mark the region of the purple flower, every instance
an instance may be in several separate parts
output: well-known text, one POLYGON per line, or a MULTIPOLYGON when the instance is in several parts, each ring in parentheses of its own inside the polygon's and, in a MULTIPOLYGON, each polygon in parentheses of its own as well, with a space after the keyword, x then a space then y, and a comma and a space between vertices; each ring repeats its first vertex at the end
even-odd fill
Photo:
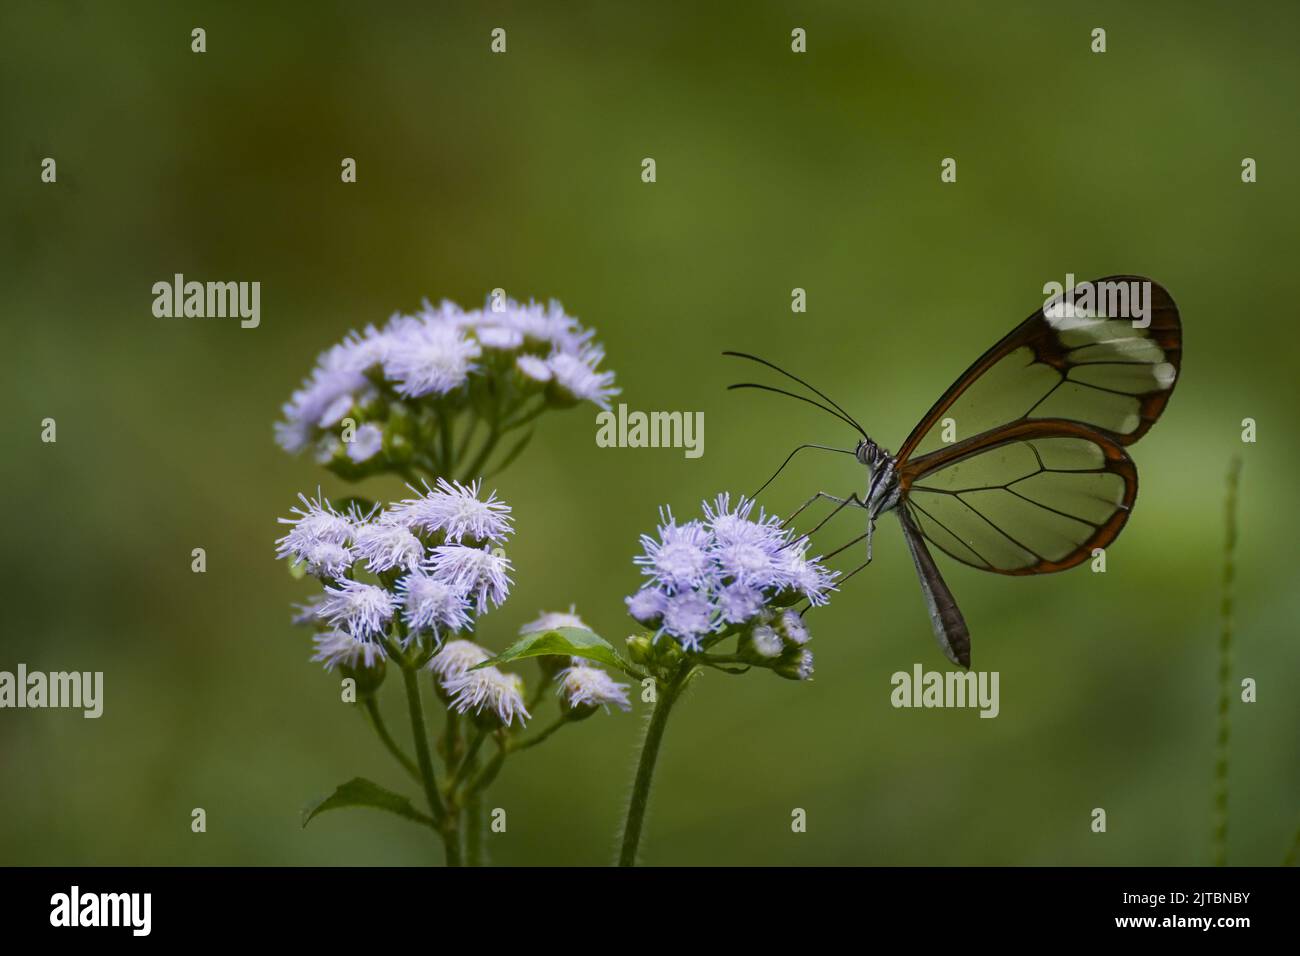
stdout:
POLYGON ((385 375, 394 381, 398 392, 409 397, 446 394, 462 385, 475 368, 474 362, 481 354, 481 347, 462 333, 456 326, 426 319, 395 323, 390 347, 384 363, 385 375))
POLYGON ((813 607, 825 605, 829 600, 829 592, 834 589, 834 580, 839 574, 826 568, 815 559, 806 558, 806 544, 791 546, 781 553, 779 573, 791 589, 801 592, 813 607))
POLYGON ((492 655, 487 650, 468 640, 459 639, 447 642, 431 659, 427 666, 437 677, 441 686, 446 690, 446 681, 461 676, 471 668, 490 659, 492 655))
POLYGON ((511 582, 508 572, 512 569, 509 560, 497 549, 491 549, 486 546, 480 549, 462 545, 444 545, 435 548, 427 562, 427 569, 430 574, 473 601, 477 612, 483 614, 490 605, 499 606, 506 600, 511 582))
POLYGON ((577 663, 559 672, 557 694, 564 696, 571 709, 604 707, 607 713, 611 704, 625 711, 632 709, 628 694, 629 684, 615 682, 604 670, 587 665, 577 663))
POLYGON ((589 401, 604 409, 609 409, 609 398, 619 393, 620 389, 613 386, 614 372, 596 370, 605 354, 599 347, 587 346, 578 354, 562 351, 553 352, 546 361, 554 382, 563 394, 576 401, 589 401))
POLYGON ((466 630, 470 625, 467 602, 464 594, 453 587, 417 569, 397 582, 397 588, 403 608, 403 618, 411 633, 429 629, 440 644, 442 633, 466 630))
POLYGON ((382 364, 390 345, 389 335, 368 325, 363 333, 351 333, 341 342, 320 355, 311 374, 283 407, 284 420, 275 425, 277 442, 290 453, 299 453, 311 444, 321 429, 333 427, 370 387, 365 372, 382 364))
POLYGON ((318 614, 324 620, 355 638, 360 639, 383 636, 397 604, 392 595, 382 587, 351 580, 344 580, 336 587, 325 587, 325 599, 320 602, 318 614))
POLYGON ((393 520, 401 522, 411 529, 431 533, 443 532, 448 543, 459 543, 466 540, 481 542, 497 542, 505 540, 513 531, 510 507, 496 497, 495 492, 490 493, 485 500, 479 497, 481 482, 477 480, 466 486, 440 477, 432 489, 426 483, 423 496, 404 500, 391 511, 393 520))
POLYGON ((758 615, 764 607, 764 598, 762 590, 740 581, 722 587, 718 592, 717 601, 722 620, 727 623, 742 623, 758 615))
POLYGON ((658 585, 670 591, 691 588, 704 584, 714 569, 710 553, 713 539, 706 527, 699 520, 678 526, 669 508, 661 511, 661 523, 658 529, 658 540, 648 535, 641 536, 644 554, 633 559, 658 585))
POLYGON ((647 626, 658 627, 667 605, 667 596, 661 591, 652 587, 647 587, 639 591, 634 595, 625 598, 629 615, 639 622, 647 626))
POLYGON ((632 560, 652 582, 624 600, 631 616, 643 625, 674 637, 687 650, 700 651, 708 635, 733 632, 743 624, 763 625, 763 647, 770 649, 784 641, 795 649, 809 640, 799 614, 784 608, 792 591, 803 595, 812 605, 826 604, 837 574, 807 555, 807 542, 782 529, 778 518, 756 509, 753 502, 741 497, 733 509, 728 493, 703 504, 704 519, 678 524, 668 507, 661 510, 657 537, 642 535, 642 553, 632 560))
POLYGON ((683 646, 691 650, 700 650, 700 640, 714 629, 713 608, 706 594, 699 591, 685 591, 668 597, 663 617, 662 630, 679 639, 683 646))
POLYGON ((315 651, 310 660, 323 663, 327 671, 333 670, 334 666, 343 665, 354 669, 359 665, 370 668, 383 658, 383 650, 378 644, 371 641, 360 640, 340 631, 329 631, 314 635, 313 640, 315 651))
POLYGON ((404 525, 388 520, 386 515, 382 520, 361 525, 356 533, 354 544, 355 553, 366 560, 370 571, 377 574, 396 568, 410 570, 418 567, 424 555, 424 545, 404 525))
POLYGON ((280 523, 292 526, 289 532, 277 542, 277 558, 290 558, 303 562, 311 573, 332 577, 342 573, 351 563, 351 555, 347 547, 356 530, 349 518, 338 513, 326 499, 318 493, 317 499, 310 499, 302 494, 298 495, 303 506, 290 509, 298 517, 278 519, 280 523))
POLYGON ((517 717, 521 726, 530 717, 523 698, 523 680, 516 674, 507 674, 494 667, 486 667, 476 670, 467 670, 457 676, 448 678, 443 682, 444 689, 451 695, 451 706, 462 714, 472 711, 475 715, 482 715, 485 709, 503 725, 509 727, 517 717))

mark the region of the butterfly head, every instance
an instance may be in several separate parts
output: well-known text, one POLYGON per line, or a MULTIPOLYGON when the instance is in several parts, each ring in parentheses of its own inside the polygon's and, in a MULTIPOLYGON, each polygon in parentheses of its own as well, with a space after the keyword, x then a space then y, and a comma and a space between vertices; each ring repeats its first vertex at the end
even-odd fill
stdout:
POLYGON ((856 447, 855 456, 868 470, 870 478, 865 499, 872 516, 888 511, 897 504, 900 496, 899 482, 894 461, 888 450, 879 446, 869 438, 862 438, 856 447))

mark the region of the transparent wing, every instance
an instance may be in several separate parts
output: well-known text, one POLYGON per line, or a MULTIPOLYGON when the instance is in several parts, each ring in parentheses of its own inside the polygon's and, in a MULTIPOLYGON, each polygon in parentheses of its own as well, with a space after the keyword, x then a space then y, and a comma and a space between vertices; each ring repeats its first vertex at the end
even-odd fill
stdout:
POLYGON ((1132 461, 1119 443, 1074 421, 1021 421, 953 445, 904 467, 900 474, 903 504, 926 539, 954 559, 980 569, 1015 575, 1054 572, 1072 567, 1087 559, 1095 548, 1107 546, 1120 532, 1137 497, 1137 474, 1132 461))
POLYGON ((968 438, 1019 420, 1063 419, 1085 424, 1119 444, 1127 446, 1144 435, 1164 409, 1179 375, 1181 358, 1181 324, 1176 305, 1163 286, 1139 276, 1113 276, 1082 283, 1038 310, 979 358, 932 407, 898 451, 900 463, 943 449, 945 443, 968 438))

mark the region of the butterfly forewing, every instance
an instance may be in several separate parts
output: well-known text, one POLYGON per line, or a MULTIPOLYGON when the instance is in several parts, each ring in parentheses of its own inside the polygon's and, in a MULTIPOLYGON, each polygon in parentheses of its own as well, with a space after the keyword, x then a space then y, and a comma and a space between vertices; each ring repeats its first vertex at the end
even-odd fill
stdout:
POLYGON ((1148 430, 1163 409, 1178 378, 1181 359, 1181 329, 1177 308, 1162 286, 1140 276, 1114 276, 1085 283, 1031 315, 982 356, 939 399, 900 448, 897 459, 922 467, 921 459, 951 442, 985 433, 1005 424, 1023 420, 1065 419, 1087 425, 1122 445, 1132 444, 1148 430), (1147 315, 1134 319, 1139 294, 1147 315), (1083 289, 1093 289, 1086 301, 1081 294, 1083 289), (1130 300, 1130 290, 1142 290, 1130 300))

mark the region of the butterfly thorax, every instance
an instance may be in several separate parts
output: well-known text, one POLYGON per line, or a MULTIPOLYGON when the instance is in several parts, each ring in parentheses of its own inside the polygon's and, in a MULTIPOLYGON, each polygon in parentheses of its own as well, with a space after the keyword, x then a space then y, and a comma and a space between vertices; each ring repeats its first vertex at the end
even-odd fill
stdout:
POLYGON ((871 519, 896 507, 900 498, 900 490, 895 459, 886 451, 868 438, 860 441, 855 451, 856 458, 868 468, 869 480, 865 499, 871 519))

